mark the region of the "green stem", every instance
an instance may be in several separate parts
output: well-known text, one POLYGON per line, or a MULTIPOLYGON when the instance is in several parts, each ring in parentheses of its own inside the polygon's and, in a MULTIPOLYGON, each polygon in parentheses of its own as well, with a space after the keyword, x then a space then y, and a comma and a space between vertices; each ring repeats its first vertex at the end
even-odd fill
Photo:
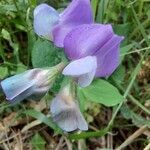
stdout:
POLYGON ((145 107, 137 100, 131 95, 130 94, 128 95, 129 97, 132 101, 134 103, 139 107, 145 112, 149 115, 150 115, 150 111, 145 107))
POLYGON ((3 47, 1 43, 1 38, 0 40, 0 55, 3 61, 5 61, 5 57, 3 47))
MULTIPOLYGON (((128 94, 128 98, 135 104, 139 107, 146 113, 149 115, 150 115, 150 111, 145 107, 137 100, 130 94, 128 94)), ((124 91, 123 87, 115 82, 115 84, 120 91, 124 92, 124 91)))
MULTIPOLYGON (((146 113, 149 115, 150 115, 150 111, 145 107, 137 100, 130 94, 128 94, 129 99, 135 104, 139 107, 146 113)), ((114 81, 114 82, 118 89, 122 92, 124 92, 124 91, 123 87, 114 81)))
POLYGON ((76 134, 71 134, 67 137, 70 139, 77 140, 86 138, 95 137, 100 137, 105 135, 108 131, 108 129, 106 128, 103 129, 95 132, 83 132, 79 134, 75 133, 76 134))

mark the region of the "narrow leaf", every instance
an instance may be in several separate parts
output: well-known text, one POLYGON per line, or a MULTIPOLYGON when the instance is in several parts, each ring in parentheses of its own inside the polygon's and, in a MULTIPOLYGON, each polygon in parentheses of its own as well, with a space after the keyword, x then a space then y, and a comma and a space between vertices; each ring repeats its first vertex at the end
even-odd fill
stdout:
POLYGON ((55 123, 53 123, 52 119, 46 116, 42 113, 38 111, 31 109, 29 110, 27 110, 24 112, 25 114, 37 119, 38 120, 47 125, 51 128, 58 133, 62 133, 62 130, 55 125, 55 123))

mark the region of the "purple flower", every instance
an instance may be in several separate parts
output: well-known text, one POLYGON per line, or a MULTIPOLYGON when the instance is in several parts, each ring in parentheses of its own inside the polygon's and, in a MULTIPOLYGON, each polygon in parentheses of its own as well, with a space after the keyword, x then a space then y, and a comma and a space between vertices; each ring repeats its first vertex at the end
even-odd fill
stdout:
POLYGON ((70 90, 69 86, 65 86, 52 101, 50 108, 52 115, 52 117, 54 121, 59 127, 65 131, 69 132, 73 131, 77 129, 84 130, 88 130, 88 126, 84 118, 79 109, 79 107, 77 101, 75 100, 74 99, 70 91, 70 90))
POLYGON ((34 11, 34 29, 36 33, 40 36, 42 36, 47 38, 50 40, 54 41, 55 45, 59 47, 63 47, 63 42, 66 35, 75 27, 82 24, 88 24, 93 23, 92 10, 90 4, 90 0, 73 0, 67 8, 61 13, 57 12, 55 9, 50 6, 49 6, 46 4, 42 4, 36 7, 34 11))
POLYGON ((114 34, 113 30, 111 25, 91 24, 87 25, 81 25, 77 27, 67 34, 66 38, 64 40, 64 44, 65 52, 67 56, 71 61, 71 63, 63 69, 63 74, 75 77, 78 83, 81 87, 85 87, 89 85, 95 77, 106 77, 111 75, 119 65, 119 50, 120 44, 123 39, 123 37, 114 34))
POLYGON ((40 99, 45 95, 52 85, 53 82, 55 78, 55 75, 61 70, 62 70, 63 65, 62 64, 58 64, 57 66, 51 68, 43 69, 38 68, 29 70, 17 75, 7 78, 1 82, 1 85, 2 89, 6 96, 6 99, 10 101, 11 102, 17 102, 27 98, 35 99, 40 99))

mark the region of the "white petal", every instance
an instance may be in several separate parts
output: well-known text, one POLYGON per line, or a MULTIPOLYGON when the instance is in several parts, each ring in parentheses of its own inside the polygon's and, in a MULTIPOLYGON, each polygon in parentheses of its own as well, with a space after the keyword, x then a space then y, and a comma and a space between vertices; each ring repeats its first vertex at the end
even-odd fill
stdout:
POLYGON ((67 110, 65 111, 64 111, 53 118, 54 120, 60 128, 67 132, 70 132, 75 130, 78 129, 76 116, 76 112, 73 110, 69 110, 71 111, 67 110))
MULTIPOLYGON (((88 125, 82 114, 81 114, 80 110, 76 111, 77 114, 77 125, 79 130, 80 129, 80 130, 85 131, 88 130, 88 125)), ((78 108, 79 109, 79 108, 78 108)))
POLYGON ((52 100, 50 108, 52 114, 53 120, 59 127, 65 131, 69 132, 73 131, 77 129, 83 130, 87 130, 88 128, 87 124, 79 109, 79 107, 76 101, 72 100, 74 99, 67 96, 69 95, 65 96, 65 93, 62 94, 64 95, 59 94, 52 100), (68 100, 69 98, 69 102, 68 100))
POLYGON ((86 74, 82 75, 78 77, 78 82, 79 86, 84 87, 89 86, 93 80, 97 69, 97 65, 96 64, 94 69, 93 67, 93 70, 90 72, 86 74))
POLYGON ((91 72, 93 70, 93 66, 95 69, 95 64, 97 64, 97 61, 95 56, 89 56, 73 61, 68 65, 64 68, 63 73, 65 75, 75 76, 74 77, 76 76, 77 77, 84 74, 91 72))

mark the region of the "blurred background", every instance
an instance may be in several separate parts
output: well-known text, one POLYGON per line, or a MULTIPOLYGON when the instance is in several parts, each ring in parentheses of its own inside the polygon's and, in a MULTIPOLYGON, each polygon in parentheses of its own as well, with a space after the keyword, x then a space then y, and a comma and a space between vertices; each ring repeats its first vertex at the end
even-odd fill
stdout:
MULTIPOLYGON (((115 33, 125 36, 125 39, 121 46, 121 54, 122 62, 120 66, 108 80, 119 89, 123 96, 126 94, 126 100, 115 116, 114 113, 117 107, 112 108, 87 101, 84 102, 84 115, 89 124, 89 131, 95 131, 92 133, 85 133, 78 135, 78 133, 70 133, 71 136, 57 135, 55 131, 49 127, 51 123, 46 119, 41 121, 41 115, 48 114, 49 110, 49 103, 53 96, 59 91, 63 77, 59 77, 49 93, 49 94, 40 101, 25 101, 17 105, 12 105, 7 102, 2 92, 0 94, 0 150, 85 150, 111 150, 120 146, 120 149, 135 150, 150 150, 150 132, 149 128, 150 124, 150 58, 149 54, 150 50, 150 0, 92 0, 91 3, 95 20, 98 23, 112 23, 115 33), (127 88, 133 80, 135 80, 131 89, 128 92, 127 88), (109 125, 109 131, 105 132, 105 128, 109 125), (109 121, 112 120, 113 124, 109 121)), ((33 30, 33 10, 38 4, 47 3, 61 12, 67 6, 70 1, 68 0, 0 0, 0 79, 6 79, 5 78, 22 72, 30 68, 39 67, 52 66, 59 63, 65 56, 64 53, 57 48, 51 43, 43 45, 44 40, 36 36, 33 30)))

